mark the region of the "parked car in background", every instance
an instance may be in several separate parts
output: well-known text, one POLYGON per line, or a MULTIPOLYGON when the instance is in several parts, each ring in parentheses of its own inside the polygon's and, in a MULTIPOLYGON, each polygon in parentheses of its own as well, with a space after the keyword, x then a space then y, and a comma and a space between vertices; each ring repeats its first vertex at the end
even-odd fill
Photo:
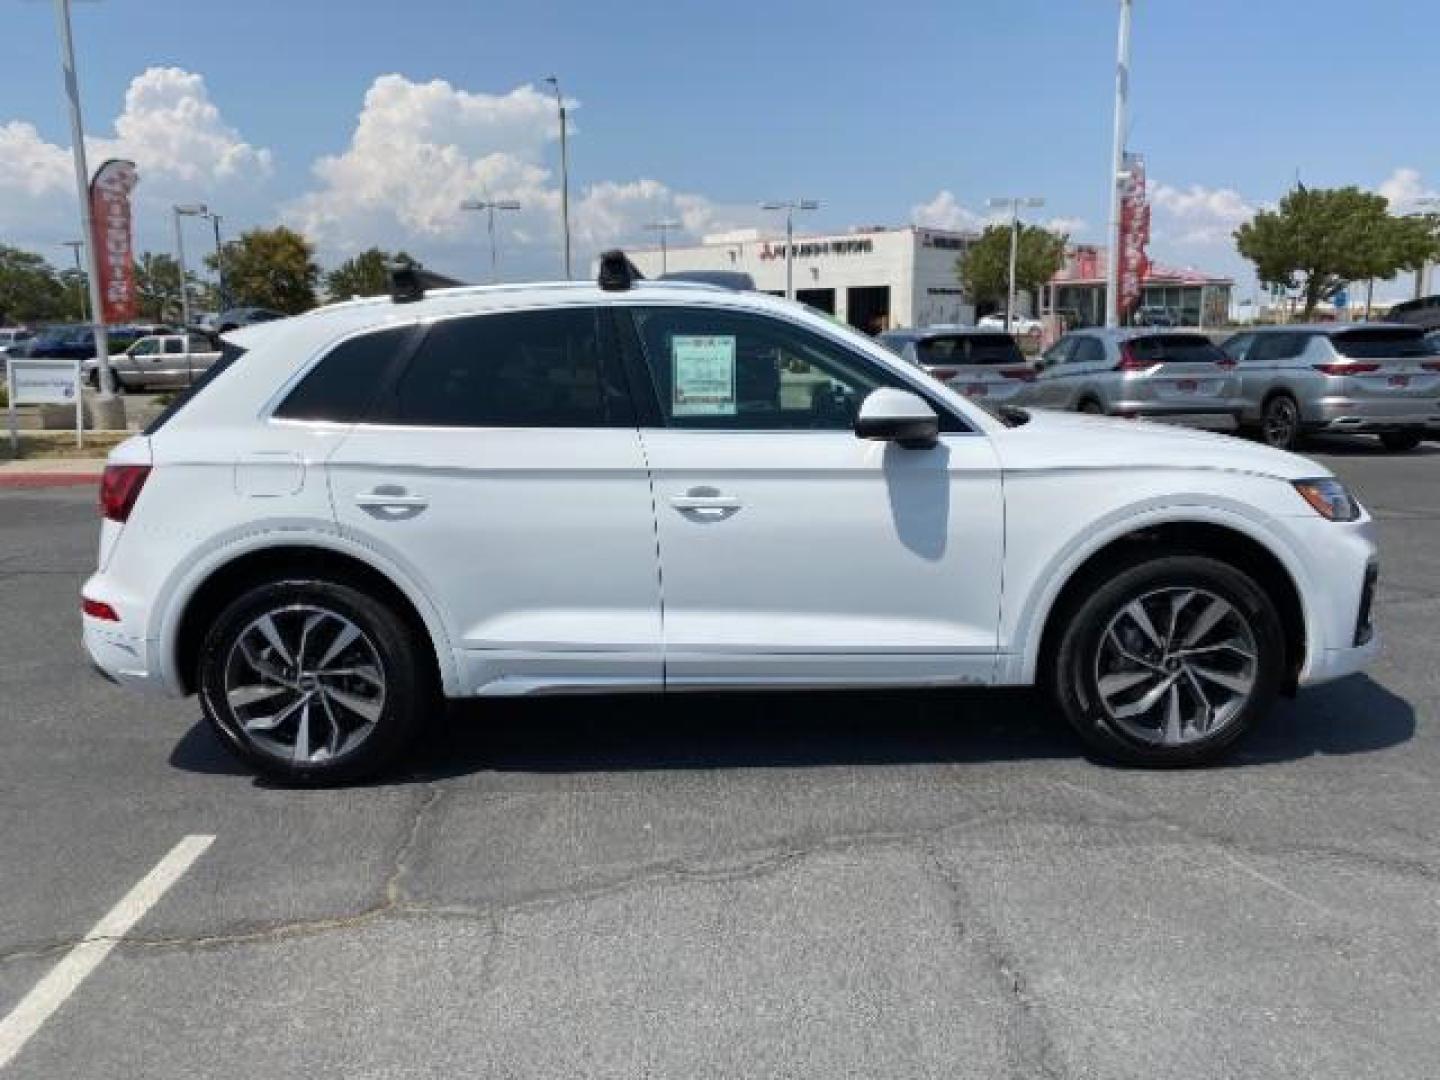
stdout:
MULTIPOLYGON (((94 329, 88 324, 69 324, 45 328, 20 347, 25 356, 41 358, 61 358, 83 360, 93 358, 95 351, 94 329)), ((122 325, 107 328, 107 347, 111 355, 121 352, 150 331, 148 327, 122 325)))
MULTIPOLYGON (((141 338, 120 354, 111 356, 110 363, 117 390, 124 391, 176 389, 189 386, 220 358, 220 344, 216 336, 193 330, 188 336, 180 334, 149 335, 141 338)), ((86 377, 91 386, 98 386, 99 375, 97 362, 92 358, 85 362, 86 377)))
POLYGON ((223 745, 259 772, 292 781, 343 782, 389 767, 437 711, 437 699, 540 694, 1043 684, 1092 748, 1125 761, 1176 766, 1214 760, 1262 720, 1279 693, 1358 671, 1379 649, 1369 616, 1378 555, 1370 516, 1320 464, 1236 439, 1038 411, 991 415, 869 339, 792 301, 692 284, 634 281, 617 252, 602 259, 599 283, 463 288, 342 303, 229 335, 224 357, 182 402, 112 452, 102 480, 100 566, 82 587, 83 637, 91 658, 119 684, 195 695, 223 745))
POLYGON ((1037 359, 1037 378, 1024 397, 1027 405, 1173 423, 1224 431, 1237 429, 1242 408, 1234 362, 1205 336, 1195 332, 1095 328, 1069 332, 1037 359))
POLYGON ((260 307, 241 307, 229 309, 215 317, 215 326, 218 332, 223 333, 250 325, 281 319, 286 317, 283 313, 260 307))
POLYGON ((1000 330, 946 326, 887 331, 878 336, 879 343, 961 394, 995 405, 1018 404, 1027 385, 1035 380, 1035 374, 1012 336, 1000 330))
POLYGON ((0 328, 0 355, 8 354, 9 350, 25 343, 35 336, 35 332, 27 328, 19 327, 0 328))
POLYGON ((1171 310, 1162 306, 1142 306, 1135 313, 1134 324, 1141 327, 1162 328, 1170 328, 1179 325, 1179 321, 1171 310))
POLYGON ((1424 331, 1440 330, 1440 294, 1436 294, 1404 301, 1393 305, 1384 316, 1387 323, 1402 323, 1419 327, 1424 331))
POLYGON ((1440 359, 1419 326, 1384 323, 1328 323, 1254 328, 1231 336, 1221 347, 1237 363, 1244 408, 1242 423, 1271 445, 1288 450, 1307 432, 1330 432, 1377 435, 1385 448, 1398 453, 1415 448, 1428 432, 1440 430, 1440 359))
MULTIPOLYGON (((1009 332, 1021 335, 1039 334, 1043 328, 1042 322, 1038 319, 1026 316, 1016 315, 1010 322, 1009 332)), ((978 328, 1006 331, 1006 319, 1003 312, 988 314, 977 321, 978 328)))

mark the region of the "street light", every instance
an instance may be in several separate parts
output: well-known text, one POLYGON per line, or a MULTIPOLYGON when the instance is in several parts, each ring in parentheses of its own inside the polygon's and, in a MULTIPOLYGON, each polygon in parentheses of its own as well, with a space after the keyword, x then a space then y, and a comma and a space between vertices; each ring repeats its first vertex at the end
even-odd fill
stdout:
POLYGON ((190 313, 187 275, 184 252, 181 218, 186 216, 203 217, 208 214, 208 208, 203 204, 177 204, 173 206, 175 238, 180 281, 181 315, 181 334, 188 334, 190 323, 190 313))
POLYGON ((667 233, 671 230, 682 228, 681 222, 666 219, 648 223, 644 226, 647 231, 658 231, 660 238, 661 260, 661 275, 665 274, 667 270, 667 233))
POLYGON ((761 210, 774 211, 784 210, 786 214, 786 299, 794 300, 793 279, 793 216, 796 211, 812 211, 818 209, 819 201, 809 199, 800 199, 785 201, 768 201, 760 204, 761 210))
POLYGON ((1119 326, 1119 271, 1120 185, 1125 179, 1124 168, 1125 121, 1129 92, 1130 36, 1132 0, 1120 0, 1120 18, 1118 35, 1113 126, 1112 159, 1109 172, 1109 216, 1107 242, 1106 302, 1106 327, 1119 326))
MULTIPOLYGON (((61 45, 61 59, 70 117, 73 159, 83 236, 94 237, 89 189, 89 173, 85 151, 84 134, 73 45, 70 14, 70 0, 54 0, 61 45)), ((99 274, 99 255, 93 243, 84 245, 87 256, 90 306, 101 399, 111 399, 114 395, 115 384, 109 361, 108 337, 104 319, 99 274)))
POLYGON ((1006 312, 1005 329, 1007 333, 1011 331, 1016 299, 1016 280, 1019 226, 1019 211, 1022 206, 1036 208, 1043 206, 1045 201, 1040 197, 1002 197, 988 199, 988 205, 992 208, 1008 208, 1011 220, 1008 283, 1008 294, 1006 312))
POLYGON ((568 158, 567 111, 557 76, 546 76, 543 81, 553 87, 558 111, 560 135, 562 186, 561 194, 562 226, 564 242, 564 271, 566 280, 572 279, 571 253, 571 240, 568 209, 568 158))
POLYGON ((224 311, 228 307, 225 284, 223 257, 223 248, 221 240, 221 215, 212 211, 201 215, 211 221, 213 233, 216 264, 217 286, 217 306, 220 311, 224 311))
POLYGON ((90 320, 85 296, 86 284, 85 274, 82 264, 82 253, 86 243, 82 240, 63 241, 61 246, 72 248, 77 276, 77 289, 80 299, 82 322, 90 320))
POLYGON ((521 209, 521 203, 513 200, 486 200, 466 199, 460 205, 461 211, 486 211, 491 258, 491 283, 498 281, 498 263, 496 241, 494 226, 494 214, 496 210, 509 211, 517 211, 521 209))

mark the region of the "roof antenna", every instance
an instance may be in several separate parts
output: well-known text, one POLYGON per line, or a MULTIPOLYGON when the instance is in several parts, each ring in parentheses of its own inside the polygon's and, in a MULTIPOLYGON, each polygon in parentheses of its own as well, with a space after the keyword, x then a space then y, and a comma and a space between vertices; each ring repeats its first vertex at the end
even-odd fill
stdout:
POLYGON ((601 254, 599 261, 598 286, 604 291, 625 291, 630 289, 636 281, 643 280, 643 275, 620 249, 614 249, 601 254))

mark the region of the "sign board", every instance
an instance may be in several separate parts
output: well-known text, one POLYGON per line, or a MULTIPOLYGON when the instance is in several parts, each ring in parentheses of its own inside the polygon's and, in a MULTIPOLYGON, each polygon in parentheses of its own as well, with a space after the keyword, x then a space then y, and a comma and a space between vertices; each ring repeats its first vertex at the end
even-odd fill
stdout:
POLYGON ((62 359, 6 357, 9 422, 12 448, 18 458, 19 443, 16 408, 21 405, 75 404, 77 445, 81 444, 83 419, 79 361, 74 359, 62 359))
POLYGON ((672 416, 698 416, 735 415, 737 411, 736 382, 736 340, 734 336, 710 335, 676 335, 671 340, 672 363, 672 416))

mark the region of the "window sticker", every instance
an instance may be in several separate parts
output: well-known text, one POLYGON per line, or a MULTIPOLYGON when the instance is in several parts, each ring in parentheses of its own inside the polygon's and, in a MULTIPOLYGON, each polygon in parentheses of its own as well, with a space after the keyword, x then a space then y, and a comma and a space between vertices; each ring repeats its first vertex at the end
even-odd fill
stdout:
POLYGON ((671 338, 672 368, 672 416, 731 416, 737 413, 735 368, 736 364, 736 338, 732 335, 676 335, 671 338))

